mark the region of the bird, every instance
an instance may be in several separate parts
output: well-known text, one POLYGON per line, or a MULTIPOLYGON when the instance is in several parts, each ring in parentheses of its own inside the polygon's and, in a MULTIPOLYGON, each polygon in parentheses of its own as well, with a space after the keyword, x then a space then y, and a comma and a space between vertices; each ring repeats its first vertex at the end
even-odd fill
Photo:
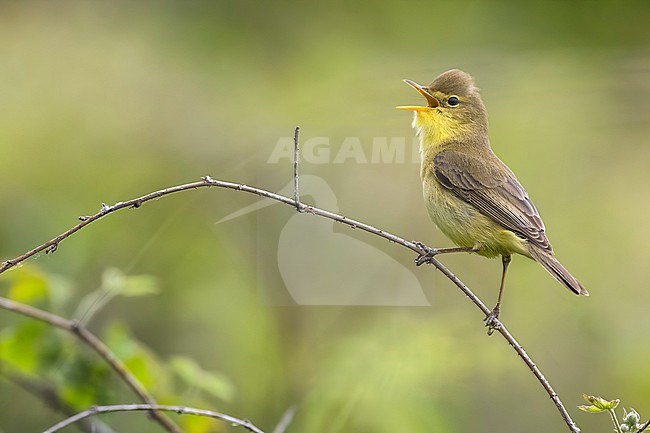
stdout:
POLYGON ((533 202, 513 172, 492 150, 488 135, 488 114, 472 75, 458 69, 452 69, 441 74, 426 87, 408 79, 403 81, 422 95, 426 101, 426 106, 399 106, 395 108, 414 112, 412 125, 419 139, 421 161, 420 172, 425 203, 430 219, 458 248, 428 249, 415 260, 420 265, 429 261, 437 254, 452 252, 472 252, 489 258, 501 256, 503 265, 497 303, 485 318, 489 335, 493 331, 500 313, 506 275, 513 254, 520 254, 537 262, 574 294, 588 296, 588 291, 556 258, 546 234, 545 226, 533 202))

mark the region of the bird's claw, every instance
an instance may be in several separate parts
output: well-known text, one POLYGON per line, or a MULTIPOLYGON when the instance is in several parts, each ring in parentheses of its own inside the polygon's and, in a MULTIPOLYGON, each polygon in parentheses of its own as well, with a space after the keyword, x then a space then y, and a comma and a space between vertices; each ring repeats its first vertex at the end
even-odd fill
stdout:
POLYGON ((415 245, 426 252, 422 254, 419 254, 415 261, 416 266, 420 266, 426 263, 431 263, 432 260, 438 252, 438 250, 430 248, 420 242, 414 242, 415 245))
POLYGON ((500 312, 500 306, 501 305, 497 304, 492 311, 488 314, 484 320, 485 321, 485 325, 488 329, 487 333, 490 337, 496 329, 501 325, 498 319, 500 312))

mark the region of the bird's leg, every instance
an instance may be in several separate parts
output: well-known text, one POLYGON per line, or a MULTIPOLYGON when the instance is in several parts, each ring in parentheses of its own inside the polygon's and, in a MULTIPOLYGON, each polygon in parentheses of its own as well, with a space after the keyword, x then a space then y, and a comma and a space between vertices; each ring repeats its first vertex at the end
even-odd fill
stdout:
POLYGON ((496 323, 494 322, 498 319, 500 312, 500 305, 501 303, 507 269, 511 261, 511 256, 509 255, 507 256, 502 256, 502 261, 503 267, 501 281, 497 302, 495 306, 491 312, 487 316, 485 320, 486 324, 486 327, 488 327, 488 335, 492 335, 495 329, 496 323))
POLYGON ((426 252, 422 254, 419 254, 415 261, 416 266, 420 266, 426 263, 431 263, 432 258, 439 254, 453 253, 462 252, 474 252, 478 250, 473 247, 457 247, 447 248, 433 249, 428 247, 422 243, 417 241, 413 243, 420 248, 426 252))

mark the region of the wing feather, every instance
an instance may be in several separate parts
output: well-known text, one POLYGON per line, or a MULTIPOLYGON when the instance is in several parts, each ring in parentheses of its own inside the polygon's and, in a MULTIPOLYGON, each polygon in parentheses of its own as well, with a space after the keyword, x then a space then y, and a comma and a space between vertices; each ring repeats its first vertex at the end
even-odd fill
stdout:
POLYGON ((457 196, 503 227, 513 232, 522 238, 546 250, 551 251, 551 247, 545 233, 545 228, 537 210, 524 189, 510 169, 490 151, 489 159, 479 158, 473 155, 454 150, 443 150, 434 157, 434 173, 439 183, 457 196))

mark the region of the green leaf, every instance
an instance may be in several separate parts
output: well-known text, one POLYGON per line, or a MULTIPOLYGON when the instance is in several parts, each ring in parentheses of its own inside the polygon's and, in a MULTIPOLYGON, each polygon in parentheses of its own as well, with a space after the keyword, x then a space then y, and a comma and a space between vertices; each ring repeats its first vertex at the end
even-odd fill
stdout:
POLYGON ((86 323, 92 317, 115 297, 120 295, 129 297, 144 296, 159 293, 157 279, 148 275, 142 275, 128 276, 117 268, 107 268, 102 274, 101 284, 100 288, 86 295, 80 302, 73 317, 83 318, 86 323))
POLYGON ((12 271, 9 275, 11 285, 8 292, 7 297, 15 301, 28 304, 34 304, 38 301, 47 299, 48 295, 48 286, 46 278, 37 268, 30 266, 23 266, 12 271))
POLYGON ((113 322, 107 328, 104 334, 104 340, 118 358, 123 359, 133 356, 138 350, 139 343, 131 336, 127 328, 123 323, 113 322))
POLYGON ((111 293, 114 297, 115 295, 130 296, 142 296, 159 293, 157 279, 149 275, 139 275, 129 276, 125 274, 120 270, 116 268, 107 268, 102 275, 102 287, 103 291, 111 293))
POLYGON ((627 425, 631 428, 632 428, 636 429, 640 421, 640 416, 632 407, 629 412, 624 409, 623 423, 627 425))
POLYGON ((129 276, 125 278, 122 288, 119 294, 123 296, 133 297, 138 296, 144 296, 156 294, 160 292, 158 285, 158 281, 155 277, 147 275, 136 275, 134 276, 129 276))
POLYGON ((193 359, 183 356, 175 356, 170 361, 170 368, 188 385, 197 388, 213 396, 225 401, 231 400, 234 393, 234 387, 228 378, 219 373, 202 369, 193 359))
POLYGON ((42 338, 48 329, 44 323, 28 320, 15 327, 4 329, 0 336, 0 355, 4 361, 10 363, 20 372, 30 374, 37 374, 40 361, 40 353, 42 338))
POLYGON ((607 410, 599 408, 593 405, 588 405, 590 406, 584 405, 579 405, 578 408, 584 412, 593 413, 605 412, 607 410))
MULTIPOLYGON (((609 401, 601 397, 597 396, 592 396, 583 394, 583 398, 593 406, 600 410, 597 412, 612 410, 616 408, 620 402, 620 399, 617 399, 609 401)), ((588 412, 594 412, 593 410, 588 412)), ((582 409, 586 411, 588 410, 582 409)))
POLYGON ((119 323, 112 323, 108 328, 105 334, 104 339, 106 343, 132 374, 147 388, 151 388, 164 382, 164 375, 159 363, 151 352, 147 348, 134 338, 130 334, 127 328, 123 325, 119 323))
POLYGON ((112 377, 110 369, 104 361, 89 353, 85 352, 78 352, 75 357, 69 359, 60 366, 60 373, 58 377, 58 383, 61 396, 67 403, 77 408, 86 408, 93 404, 100 404, 107 403, 109 400, 112 377))

